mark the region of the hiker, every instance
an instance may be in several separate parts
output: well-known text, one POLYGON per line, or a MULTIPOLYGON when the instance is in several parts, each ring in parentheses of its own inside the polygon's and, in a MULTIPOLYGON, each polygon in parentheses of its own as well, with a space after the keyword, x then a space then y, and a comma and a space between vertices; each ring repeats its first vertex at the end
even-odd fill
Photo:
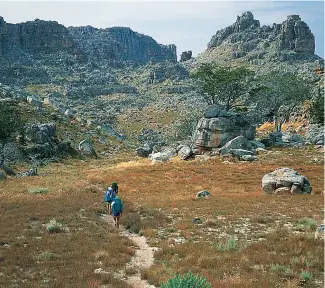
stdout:
POLYGON ((112 215, 115 223, 115 227, 119 228, 120 217, 122 216, 123 208, 123 203, 122 201, 118 195, 116 195, 111 204, 112 215))
POLYGON ((118 186, 116 182, 112 182, 111 186, 106 189, 104 197, 104 202, 108 204, 107 205, 108 214, 110 214, 112 213, 111 208, 111 204, 116 195, 117 193, 118 195, 118 186))

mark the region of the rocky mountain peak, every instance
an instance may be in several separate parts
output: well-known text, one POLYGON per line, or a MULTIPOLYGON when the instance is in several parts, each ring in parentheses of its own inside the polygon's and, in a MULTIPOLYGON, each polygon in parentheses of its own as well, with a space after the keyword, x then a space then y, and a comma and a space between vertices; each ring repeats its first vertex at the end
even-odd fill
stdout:
POLYGON ((299 15, 289 15, 286 20, 279 24, 274 23, 271 27, 267 25, 260 26, 260 21, 255 19, 252 12, 248 11, 237 17, 235 23, 225 28, 218 31, 212 37, 207 46, 209 51, 221 46, 224 51, 230 51, 230 55, 234 58, 248 57, 248 60, 259 59, 269 56, 274 58, 281 57, 282 60, 291 60, 304 58, 314 56, 315 48, 315 37, 306 23, 302 21, 299 15))

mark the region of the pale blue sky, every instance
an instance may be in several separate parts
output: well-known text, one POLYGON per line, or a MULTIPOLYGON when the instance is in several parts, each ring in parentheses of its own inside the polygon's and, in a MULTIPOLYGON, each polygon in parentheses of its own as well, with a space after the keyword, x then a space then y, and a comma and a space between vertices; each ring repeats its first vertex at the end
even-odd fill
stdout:
POLYGON ((0 14, 8 23, 16 23, 28 21, 37 18, 44 20, 54 20, 66 26, 84 26, 89 25, 99 28, 105 28, 115 26, 126 26, 137 32, 151 36, 160 44, 176 44, 178 55, 183 51, 192 50, 194 56, 204 51, 212 36, 219 30, 235 22, 237 15, 249 10, 253 13, 256 19, 260 20, 261 25, 270 25, 283 22, 289 14, 298 14, 308 24, 316 39, 316 54, 324 58, 324 1, 199 1, 117 1, 57 1, 46 1, 39 2, 9 0, 0 2, 0 14))

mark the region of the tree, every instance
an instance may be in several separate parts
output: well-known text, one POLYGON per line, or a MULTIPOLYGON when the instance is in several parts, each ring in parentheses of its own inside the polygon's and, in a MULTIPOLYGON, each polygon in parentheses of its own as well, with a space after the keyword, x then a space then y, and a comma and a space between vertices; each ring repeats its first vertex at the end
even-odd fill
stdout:
POLYGON ((276 71, 278 72, 272 72, 261 77, 259 84, 256 88, 252 89, 250 93, 251 99, 256 104, 255 109, 260 115, 273 117, 276 131, 281 131, 282 125, 289 117, 293 110, 307 100, 311 98, 311 84, 292 73, 287 73, 276 71))
POLYGON ((241 107, 243 104, 243 97, 248 93, 249 89, 248 80, 247 82, 248 77, 253 75, 253 72, 244 67, 222 67, 212 63, 204 63, 192 74, 192 78, 196 80, 199 90, 203 95, 209 105, 216 104, 223 106, 226 111, 230 110, 232 108, 241 107))
POLYGON ((315 100, 311 103, 309 114, 310 112, 310 117, 311 123, 321 124, 324 125, 324 95, 323 90, 320 89, 320 87, 317 87, 316 92, 315 90, 316 94, 315 100))
POLYGON ((16 132, 21 131, 21 130, 23 126, 18 107, 16 103, 17 102, 6 102, 2 101, 0 104, 0 140, 6 141, 9 138, 16 132))

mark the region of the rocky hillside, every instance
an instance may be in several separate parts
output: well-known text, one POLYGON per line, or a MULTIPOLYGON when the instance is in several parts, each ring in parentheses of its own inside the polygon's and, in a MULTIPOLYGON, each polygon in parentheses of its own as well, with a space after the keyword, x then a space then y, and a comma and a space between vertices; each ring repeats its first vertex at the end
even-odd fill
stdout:
POLYGON ((316 66, 315 61, 323 59, 315 54, 315 37, 307 24, 301 19, 299 15, 289 15, 286 20, 279 24, 274 23, 271 27, 266 25, 261 26, 259 20, 255 19, 252 13, 248 11, 237 17, 236 21, 231 25, 216 32, 207 45, 207 50, 200 54, 196 60, 196 63, 191 65, 193 67, 198 62, 205 62, 214 61, 224 64, 231 63, 245 65, 249 65, 258 72, 269 71, 273 69, 281 69, 303 73, 310 75, 314 74, 316 66))
MULTIPOLYGON (((12 97, 31 104, 38 113, 44 113, 44 107, 54 109, 55 113, 81 126, 83 131, 82 136, 100 144, 104 155, 111 148, 108 140, 112 138, 118 141, 122 141, 132 147, 147 140, 164 143, 189 136, 194 124, 208 104, 196 91, 189 73, 203 62, 213 61, 220 64, 245 65, 259 73, 263 73, 276 68, 301 73, 322 85, 324 65, 322 59, 314 54, 315 46, 315 38, 306 23, 297 15, 290 15, 283 23, 270 26, 261 26, 251 12, 245 12, 230 26, 216 32, 207 46, 207 50, 196 58, 184 57, 181 62, 177 62, 175 45, 160 45, 152 38, 135 32, 128 28, 118 27, 99 29, 90 26, 80 27, 65 27, 54 21, 44 21, 38 20, 17 24, 8 24, 0 17, 0 83, 2 83, 0 98, 12 97)), ((69 137, 74 148, 78 148, 79 138, 69 137)))

